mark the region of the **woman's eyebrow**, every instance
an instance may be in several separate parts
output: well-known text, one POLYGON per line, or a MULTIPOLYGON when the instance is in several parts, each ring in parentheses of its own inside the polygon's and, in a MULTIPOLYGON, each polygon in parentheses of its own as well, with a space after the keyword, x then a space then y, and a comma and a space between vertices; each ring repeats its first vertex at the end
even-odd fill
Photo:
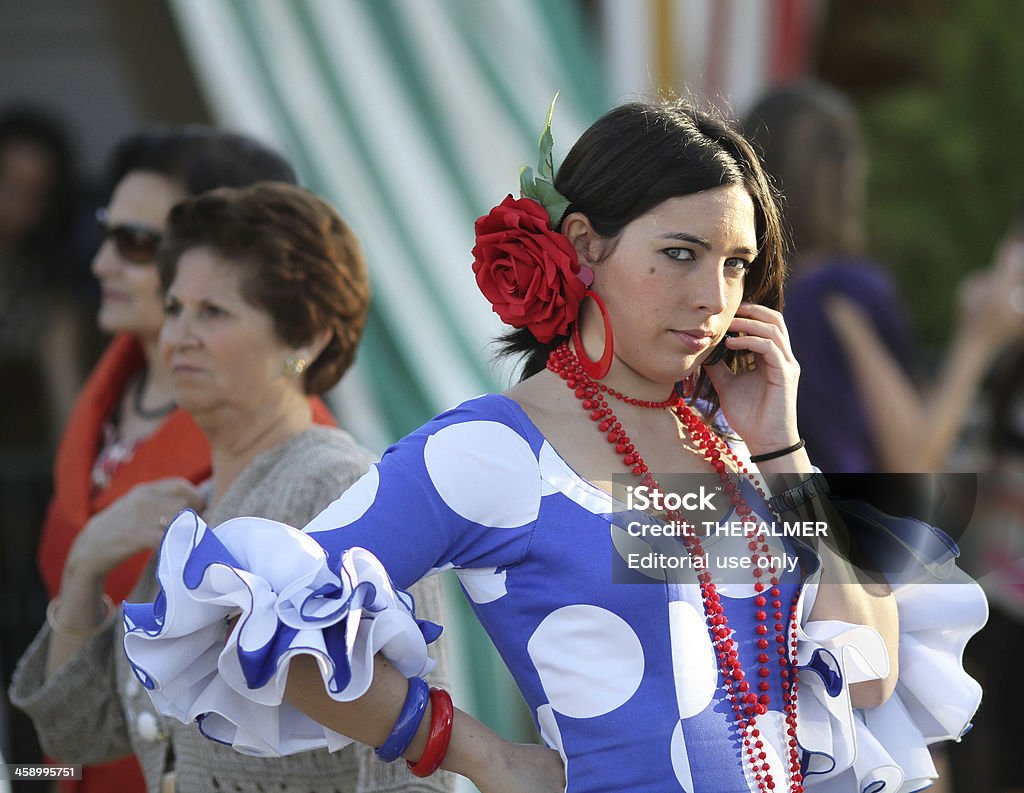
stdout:
POLYGON ((709 241, 699 236, 683 232, 670 232, 659 236, 660 239, 672 239, 696 244, 710 251, 712 246, 709 241))
MULTIPOLYGON (((709 241, 702 237, 685 232, 669 232, 658 236, 659 239, 669 239, 682 241, 692 243, 710 251, 712 246, 709 241)), ((759 252, 754 248, 746 246, 739 246, 733 250, 733 254, 746 254, 755 259, 759 252)))

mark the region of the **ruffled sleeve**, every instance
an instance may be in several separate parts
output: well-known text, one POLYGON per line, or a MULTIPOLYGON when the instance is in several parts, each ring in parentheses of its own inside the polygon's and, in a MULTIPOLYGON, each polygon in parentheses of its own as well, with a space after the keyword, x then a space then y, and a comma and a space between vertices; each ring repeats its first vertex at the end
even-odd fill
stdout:
POLYGON ((440 627, 416 618, 413 598, 402 589, 437 569, 507 568, 520 562, 528 549, 537 516, 541 487, 537 456, 505 402, 485 397, 465 404, 438 417, 388 450, 380 462, 300 531, 282 523, 256 518, 235 518, 213 529, 188 510, 171 523, 161 546, 157 575, 161 590, 153 604, 125 604, 125 649, 135 672, 161 712, 187 723, 195 720, 206 736, 253 755, 283 755, 324 747, 335 751, 351 741, 315 722, 282 700, 290 661, 300 653, 315 657, 328 695, 341 702, 359 698, 371 684, 374 654, 381 652, 406 676, 423 675, 433 666, 426 646, 440 634, 440 627), (229 619, 240 616, 228 636, 229 619))
POLYGON ((800 667, 797 739, 802 749, 806 788, 837 793, 911 793, 929 785, 938 776, 927 748, 929 744, 962 737, 981 701, 981 686, 962 669, 964 645, 987 621, 987 603, 980 586, 955 565, 959 548, 944 532, 914 519, 889 517, 864 502, 833 501, 860 546, 887 579, 896 601, 899 620, 899 674, 895 692, 881 707, 854 710, 849 695, 850 684, 885 677, 889 672, 888 654, 882 638, 872 627, 831 620, 809 620, 820 582, 820 570, 815 570, 805 581, 798 605, 800 619, 798 658, 800 667))
POLYGON ((407 676, 424 675, 434 666, 425 646, 440 634, 439 626, 416 619, 412 596, 394 587, 380 563, 366 549, 354 548, 345 553, 337 573, 328 568, 326 554, 312 538, 285 524, 256 518, 240 518, 223 523, 215 533, 192 511, 184 511, 172 522, 164 539, 157 574, 161 591, 154 604, 125 604, 125 648, 135 672, 160 711, 184 722, 198 721, 201 731, 208 737, 253 755, 285 755, 317 748, 337 750, 351 741, 313 721, 282 700, 289 664, 298 653, 315 657, 327 691, 337 701, 355 700, 370 687, 373 655, 379 651, 407 676), (237 614, 239 619, 228 636, 228 620, 237 614))

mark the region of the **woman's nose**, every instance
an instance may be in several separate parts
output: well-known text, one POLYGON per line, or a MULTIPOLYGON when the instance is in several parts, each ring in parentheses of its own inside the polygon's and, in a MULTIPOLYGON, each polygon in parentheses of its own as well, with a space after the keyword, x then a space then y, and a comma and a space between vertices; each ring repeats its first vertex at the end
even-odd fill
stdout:
POLYGON ((119 255, 112 240, 108 239, 103 241, 93 257, 91 264, 91 269, 94 275, 98 278, 111 274, 120 264, 119 255))
POLYGON ((166 315, 160 332, 159 341, 161 347, 168 350, 186 346, 193 337, 187 315, 182 310, 172 315, 166 315))
POLYGON ((713 268, 709 267, 700 276, 695 287, 696 291, 694 297, 697 307, 713 314, 719 313, 724 310, 727 304, 726 290, 727 286, 725 275, 719 265, 713 268))

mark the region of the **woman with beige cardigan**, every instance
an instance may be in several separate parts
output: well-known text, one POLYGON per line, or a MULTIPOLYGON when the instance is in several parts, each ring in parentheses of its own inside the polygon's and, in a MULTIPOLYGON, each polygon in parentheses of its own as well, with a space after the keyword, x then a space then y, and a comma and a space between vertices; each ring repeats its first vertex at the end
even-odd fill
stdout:
MULTIPOLYGON (((33 717, 47 753, 62 762, 93 763, 135 751, 141 762, 149 790, 206 793, 214 791, 347 792, 452 790, 450 775, 418 780, 402 764, 384 765, 365 747, 350 747, 335 753, 313 751, 281 758, 252 758, 204 738, 201 725, 181 724, 158 716, 121 650, 121 614, 103 594, 104 574, 129 554, 157 543, 168 520, 184 507, 199 510, 213 523, 248 514, 306 523, 369 467, 372 457, 341 430, 313 425, 308 397, 331 388, 352 363, 365 322, 370 289, 357 239, 329 205, 299 187, 267 183, 246 189, 216 191, 181 203, 172 211, 160 265, 166 321, 160 336, 160 353, 173 375, 175 401, 192 415, 211 442, 213 477, 198 487, 178 478, 141 485, 92 519, 74 543, 63 577, 60 598, 50 604, 48 622, 19 664, 11 691, 12 700, 33 717)), ((416 594, 422 613, 438 619, 439 593, 437 581, 423 583, 416 594)), ((156 595, 155 560, 129 599, 143 600, 156 595)))

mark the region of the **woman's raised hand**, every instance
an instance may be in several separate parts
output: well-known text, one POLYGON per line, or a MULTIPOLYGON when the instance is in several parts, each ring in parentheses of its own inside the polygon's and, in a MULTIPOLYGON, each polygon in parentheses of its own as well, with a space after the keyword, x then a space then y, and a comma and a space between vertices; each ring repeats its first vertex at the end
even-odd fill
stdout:
POLYGON ((725 338, 728 349, 753 352, 755 364, 751 369, 734 374, 721 362, 705 368, 719 396, 723 413, 731 428, 743 438, 752 453, 770 452, 790 446, 799 440, 796 412, 796 399, 800 368, 793 354, 787 329, 781 313, 761 305, 743 302, 729 328, 744 335, 725 338))
POLYGON ((103 576, 124 560, 141 551, 156 548, 161 542, 168 522, 182 509, 189 508, 201 510, 205 504, 195 485, 183 478, 169 478, 138 485, 108 507, 93 516, 78 535, 69 554, 66 576, 73 570, 85 575, 103 576))
POLYGON ((988 269, 973 273, 961 283, 958 293, 960 317, 964 332, 970 334, 995 348, 1024 335, 1024 241, 1017 239, 1007 239, 999 246, 994 264, 988 269))

